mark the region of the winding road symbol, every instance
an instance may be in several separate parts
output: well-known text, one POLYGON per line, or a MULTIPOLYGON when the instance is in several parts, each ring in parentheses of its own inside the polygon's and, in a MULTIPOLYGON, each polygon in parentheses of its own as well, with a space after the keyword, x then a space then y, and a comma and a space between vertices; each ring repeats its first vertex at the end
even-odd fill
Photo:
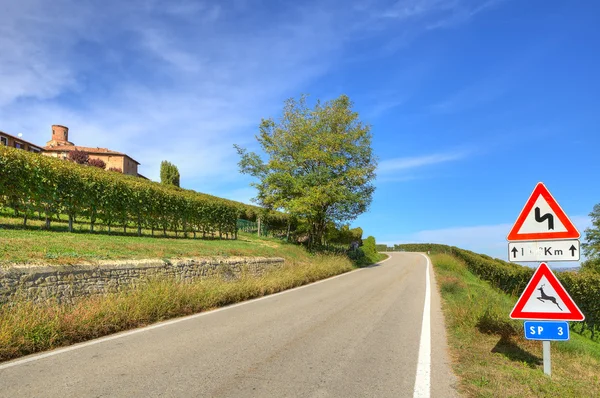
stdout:
POLYGON ((541 210, 538 206, 535 209, 535 221, 539 223, 543 223, 544 221, 548 221, 548 230, 554 230, 554 215, 550 213, 547 213, 542 216, 541 214, 541 210))

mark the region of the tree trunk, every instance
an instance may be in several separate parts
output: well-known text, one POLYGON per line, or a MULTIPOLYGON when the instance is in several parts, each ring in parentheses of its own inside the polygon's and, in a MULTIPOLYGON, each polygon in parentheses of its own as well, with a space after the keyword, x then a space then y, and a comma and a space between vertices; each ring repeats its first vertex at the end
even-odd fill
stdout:
POLYGON ((70 214, 69 213, 68 228, 69 232, 73 232, 73 216, 70 214))
POLYGON ((25 212, 23 220, 23 226, 26 226, 27 222, 27 213, 25 212))
POLYGON ((261 234, 261 225, 262 227, 261 218, 259 217, 257 218, 258 230, 258 235, 260 238, 261 234))

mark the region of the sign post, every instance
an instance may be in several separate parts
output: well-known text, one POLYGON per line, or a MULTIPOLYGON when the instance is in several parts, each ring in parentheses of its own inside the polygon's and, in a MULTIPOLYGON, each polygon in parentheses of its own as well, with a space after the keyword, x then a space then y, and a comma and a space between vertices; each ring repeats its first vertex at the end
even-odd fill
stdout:
POLYGON ((580 233, 541 181, 536 186, 522 210, 507 237, 509 262, 541 262, 510 314, 510 318, 527 320, 524 324, 525 338, 532 340, 542 340, 544 373, 551 377, 551 358, 550 341, 565 341, 569 339, 569 330, 568 321, 583 321, 585 317, 546 263, 553 261, 580 261, 580 233))
POLYGON ((543 364, 544 372, 546 375, 551 376, 551 356, 550 341, 546 340, 542 341, 543 347, 543 364))

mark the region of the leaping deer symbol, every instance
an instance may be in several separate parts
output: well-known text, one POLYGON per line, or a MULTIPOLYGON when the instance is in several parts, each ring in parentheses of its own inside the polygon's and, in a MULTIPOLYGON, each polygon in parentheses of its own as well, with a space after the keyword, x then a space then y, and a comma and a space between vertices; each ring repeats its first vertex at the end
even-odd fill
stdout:
POLYGON ((537 290, 538 290, 541 292, 541 296, 536 298, 542 302, 545 302, 545 300, 551 301, 553 303, 562 311, 563 311, 559 304, 557 302, 556 298, 552 296, 549 296, 544 293, 543 288, 545 285, 546 284, 542 284, 537 290))

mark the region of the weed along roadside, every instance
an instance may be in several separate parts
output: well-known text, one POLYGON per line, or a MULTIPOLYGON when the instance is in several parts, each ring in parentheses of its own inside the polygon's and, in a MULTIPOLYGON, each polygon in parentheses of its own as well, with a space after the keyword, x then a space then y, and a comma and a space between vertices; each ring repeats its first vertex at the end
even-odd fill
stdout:
MULTIPOLYGON (((523 322, 509 319, 508 315, 515 304, 516 298, 503 292, 471 272, 472 266, 460 258, 452 254, 449 247, 430 247, 432 260, 443 299, 443 310, 445 315, 454 370, 460 379, 460 391, 467 396, 497 396, 501 390, 504 397, 583 397, 600 396, 600 374, 596 371, 600 365, 600 343, 574 332, 569 341, 552 344, 552 379, 543 374, 542 346, 539 342, 524 339, 523 322)), ((474 261, 478 255, 471 254, 470 260, 474 261)), ((478 261, 487 261, 483 256, 478 261)))

